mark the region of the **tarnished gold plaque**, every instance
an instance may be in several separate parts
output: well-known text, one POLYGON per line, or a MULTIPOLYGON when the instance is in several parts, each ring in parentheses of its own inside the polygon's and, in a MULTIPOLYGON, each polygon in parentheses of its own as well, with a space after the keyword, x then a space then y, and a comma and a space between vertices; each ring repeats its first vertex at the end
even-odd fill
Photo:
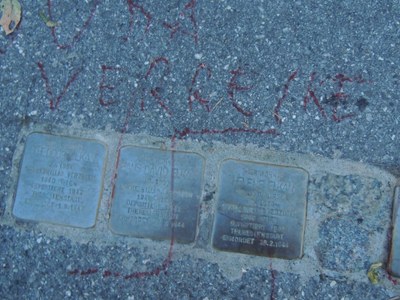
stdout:
POLYGON ((14 216, 21 219, 87 228, 94 226, 101 194, 106 155, 106 147, 97 141, 38 133, 32 133, 27 138, 20 171, 13 211, 14 216))
POLYGON ((174 239, 183 243, 189 243, 194 241, 196 233, 200 199, 201 195, 204 160, 200 155, 193 153, 179 152, 129 146, 121 148, 118 175, 115 187, 115 196, 112 204, 110 224, 111 230, 116 233, 138 237, 157 239, 174 239))
POLYGON ((226 160, 221 164, 216 214, 213 232, 213 247, 220 250, 287 259, 301 258, 303 251, 303 241, 305 225, 307 188, 308 182, 308 174, 304 169, 249 162, 245 162, 234 160, 226 160))

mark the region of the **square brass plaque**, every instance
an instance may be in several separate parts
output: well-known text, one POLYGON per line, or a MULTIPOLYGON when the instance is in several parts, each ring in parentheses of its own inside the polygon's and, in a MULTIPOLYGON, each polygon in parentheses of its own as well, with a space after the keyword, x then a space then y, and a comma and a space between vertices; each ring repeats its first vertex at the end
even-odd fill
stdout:
POLYGON ((389 270, 395 277, 400 277, 400 187, 396 187, 395 198, 393 208, 393 227, 391 247, 391 251, 389 261, 389 270))
POLYGON ((182 243, 189 243, 194 241, 196 233, 204 164, 204 160, 200 155, 193 153, 175 152, 128 146, 121 149, 118 176, 116 181, 114 198, 111 211, 110 227, 114 233, 154 239, 172 239, 172 225, 174 229, 173 238, 182 243))
POLYGON ((58 136, 40 133, 32 133, 27 138, 21 166, 15 200, 13 208, 13 214, 16 218, 86 228, 94 226, 97 213, 98 205, 102 190, 103 171, 105 166, 106 147, 97 141, 58 136))
POLYGON ((290 259, 302 257, 306 210, 306 200, 308 180, 308 173, 303 169, 232 160, 227 160, 222 163, 220 171, 218 201, 213 233, 213 246, 219 250, 244 253, 263 256, 290 259))

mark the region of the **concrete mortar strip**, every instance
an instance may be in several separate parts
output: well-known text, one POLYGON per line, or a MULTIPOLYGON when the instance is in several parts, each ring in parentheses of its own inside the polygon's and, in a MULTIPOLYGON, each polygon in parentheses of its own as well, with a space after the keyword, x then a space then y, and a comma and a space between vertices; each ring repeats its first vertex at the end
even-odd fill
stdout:
MULTIPOLYGON (((14 155, 5 215, 0 221, 1 224, 13 226, 17 230, 33 230, 52 237, 64 236, 78 243, 87 243, 92 240, 98 246, 121 244, 140 249, 147 248, 146 255, 163 258, 167 255, 169 247, 169 241, 156 241, 116 235, 108 228, 108 203, 111 191, 111 184, 116 158, 117 149, 121 134, 111 130, 97 131, 86 130, 79 124, 66 128, 50 125, 30 124, 22 129, 14 155), (13 217, 11 211, 18 178, 18 170, 23 151, 26 138, 31 132, 38 132, 71 137, 97 140, 108 146, 108 150, 102 198, 99 207, 96 225, 89 229, 84 229, 53 225, 44 223, 20 222, 13 217)), ((309 188, 315 178, 327 174, 332 174, 340 176, 354 175, 366 178, 376 179, 386 184, 383 188, 384 194, 383 199, 392 203, 395 185, 399 185, 399 180, 390 173, 372 166, 360 163, 338 159, 333 160, 318 156, 292 153, 279 152, 261 148, 254 145, 229 145, 218 142, 206 143, 197 141, 193 138, 185 140, 176 140, 174 150, 197 153, 205 158, 205 168, 201 200, 209 193, 214 191, 216 196, 218 187, 219 164, 226 159, 233 159, 277 165, 302 168, 309 173, 309 188)), ((318 232, 319 224, 330 215, 318 215, 317 203, 311 202, 310 187, 308 191, 306 226, 304 240, 304 258, 293 260, 287 260, 253 256, 249 255, 217 251, 211 247, 211 234, 207 245, 201 245, 196 241, 192 244, 174 244, 173 259, 183 256, 202 258, 219 265, 227 277, 232 279, 239 278, 246 269, 257 267, 267 268, 272 261, 274 270, 295 273, 305 280, 322 272, 334 276, 345 276, 349 279, 360 281, 367 281, 365 270, 356 272, 335 272, 321 268, 314 250, 316 243, 320 238, 318 232)), ((160 149, 171 149, 171 140, 145 135, 137 135, 125 134, 122 140, 122 146, 128 145, 160 149)), ((217 204, 214 197, 211 202, 201 206, 198 230, 212 231, 213 220, 217 204)), ((388 256, 386 230, 373 238, 381 243, 379 247, 371 248, 369 255, 376 261, 386 261, 388 256)), ((391 220, 387 220, 387 226, 390 227, 391 220)))

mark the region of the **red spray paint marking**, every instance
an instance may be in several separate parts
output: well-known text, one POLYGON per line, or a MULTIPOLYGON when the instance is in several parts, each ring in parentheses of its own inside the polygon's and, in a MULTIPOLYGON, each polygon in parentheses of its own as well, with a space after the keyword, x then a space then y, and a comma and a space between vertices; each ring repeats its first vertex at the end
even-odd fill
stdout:
MULTIPOLYGON (((101 0, 94 0, 93 6, 90 10, 88 18, 87 18, 83 24, 80 29, 72 38, 71 42, 67 44, 61 44, 58 39, 56 32, 56 27, 54 27, 50 28, 54 43, 56 44, 59 49, 66 49, 70 48, 77 42, 81 39, 82 35, 86 29, 87 29, 95 14, 98 5, 100 1, 101 0)), ((52 2, 53 1, 49 0, 47 2, 48 11, 48 15, 50 20, 53 20, 52 11, 52 2)))
MULTIPOLYGON (((312 99, 314 103, 317 107, 322 115, 326 118, 326 114, 323 108, 315 94, 315 90, 312 90, 311 87, 315 79, 316 72, 312 72, 310 76, 310 81, 307 88, 307 92, 303 99, 303 106, 305 111, 307 109, 307 105, 310 100, 310 98, 312 99)), ((322 84, 321 82, 320 85, 322 84)))
MULTIPOLYGON (((162 63, 167 67, 167 71, 169 74, 169 62, 167 58, 163 57, 156 57, 151 63, 144 77, 147 81, 150 76, 155 68, 162 63)), ((153 87, 150 91, 151 96, 155 99, 158 104, 166 111, 169 116, 172 116, 172 112, 166 104, 166 100, 161 97, 159 93, 160 88, 158 87, 153 87)), ((141 102, 141 110, 144 110, 144 99, 142 99, 141 102)))
POLYGON ((102 106, 108 106, 117 102, 115 99, 105 100, 105 96, 104 95, 105 91, 109 90, 110 91, 114 90, 116 87, 115 85, 105 84, 106 78, 106 72, 119 72, 123 69, 120 67, 116 67, 104 65, 103 64, 101 68, 102 70, 102 74, 99 86, 100 93, 99 102, 102 106))
MULTIPOLYGON (((332 120, 336 122, 340 122, 345 119, 352 117, 356 114, 353 113, 339 116, 337 114, 339 103, 350 96, 343 92, 344 83, 348 82, 353 83, 364 83, 368 81, 360 77, 351 78, 342 74, 336 74, 331 80, 336 83, 337 82, 339 90, 331 94, 329 101, 333 103, 332 114, 332 120)), ((318 97, 316 94, 316 89, 312 87, 315 81, 316 76, 316 72, 312 72, 310 76, 310 80, 308 85, 306 94, 303 99, 303 106, 306 111, 307 105, 312 101, 317 107, 322 116, 327 117, 326 111, 318 99, 318 97)), ((282 123, 282 118, 280 115, 280 110, 282 105, 284 101, 288 96, 289 86, 290 82, 296 78, 298 72, 296 69, 289 77, 284 86, 283 93, 282 97, 278 99, 278 102, 274 109, 274 116, 277 123, 282 123)), ((326 79, 319 82, 319 86, 326 84, 326 79)))
POLYGON ((92 275, 97 273, 100 271, 96 268, 90 268, 86 270, 81 270, 75 269, 71 271, 68 272, 69 275, 78 275, 83 276, 92 275))
POLYGON ((169 62, 167 58, 163 57, 156 57, 151 63, 144 77, 146 78, 144 79, 148 79, 149 76, 155 67, 161 63, 164 63, 165 65, 169 65, 169 62))
POLYGON ((275 300, 275 288, 276 282, 275 282, 276 280, 275 273, 272 267, 272 263, 270 263, 271 280, 272 281, 271 284, 271 289, 270 300, 275 300))
POLYGON ((144 17, 146 19, 146 23, 145 32, 148 32, 149 30, 152 18, 151 14, 147 11, 145 10, 143 6, 136 3, 132 0, 127 0, 129 15, 130 13, 129 20, 129 35, 133 32, 134 18, 135 9, 139 11, 144 17))
MULTIPOLYGON (((344 83, 348 82, 351 83, 364 83, 367 81, 360 77, 352 78, 340 73, 334 76, 331 80, 337 84, 338 91, 335 92, 330 95, 329 101, 333 103, 332 116, 332 120, 336 122, 340 122, 343 120, 354 116, 354 114, 352 113, 340 116, 337 115, 338 107, 340 102, 345 100, 350 96, 343 92, 344 87, 344 83)), ((311 89, 312 84, 315 80, 316 72, 312 72, 310 76, 310 82, 308 86, 307 95, 304 97, 303 104, 305 110, 310 99, 312 99, 322 115, 327 118, 326 112, 318 100, 317 96, 315 94, 315 89, 311 89)), ((321 86, 325 84, 327 80, 323 80, 318 84, 321 86)))
POLYGON ((209 100, 200 96, 200 90, 196 88, 195 90, 194 87, 196 85, 198 77, 199 76, 201 71, 207 72, 206 73, 206 78, 208 81, 211 77, 212 73, 211 74, 211 69, 204 63, 200 63, 197 68, 193 77, 191 81, 191 86, 189 90, 188 102, 189 106, 189 111, 192 111, 192 106, 194 101, 196 101, 200 103, 205 108, 207 112, 210 112, 210 108, 208 104, 209 100))
MULTIPOLYGON (((170 188, 172 212, 171 221, 171 238, 168 253, 161 266, 149 271, 139 272, 135 272, 125 275, 105 269, 102 273, 103 278, 111 277, 118 278, 124 278, 125 280, 142 278, 150 276, 156 276, 166 272, 172 260, 173 250, 175 238, 175 228, 174 224, 176 220, 174 193, 174 184, 175 180, 173 171, 170 176, 171 183, 170 188)), ((186 128, 181 131, 175 130, 175 134, 171 138, 171 170, 174 170, 175 160, 175 149, 177 137, 181 139, 189 135, 204 134, 245 133, 266 134, 270 134, 274 135, 278 134, 275 129, 262 130, 249 128, 228 128, 219 130, 215 129, 205 129, 198 131, 188 129, 190 128, 186 128)), ((118 176, 118 172, 120 156, 120 151, 124 135, 127 131, 132 115, 134 101, 131 101, 127 111, 123 127, 119 139, 117 149, 117 155, 114 166, 113 173, 111 177, 111 192, 108 201, 108 211, 110 211, 111 205, 115 195, 115 190, 116 180, 118 176)), ((100 270, 96 269, 82 270, 76 269, 67 273, 70 275, 81 276, 96 274, 100 270)), ((151 63, 149 68, 145 75, 145 79, 149 76, 158 63, 163 62, 164 64, 168 64, 168 59, 161 57, 156 59, 151 63)))
POLYGON ((110 211, 111 205, 115 195, 115 190, 116 180, 118 175, 118 171, 120 158, 120 152, 122 145, 123 138, 128 129, 128 126, 132 116, 134 104, 134 99, 132 99, 129 103, 124 122, 118 141, 116 153, 116 158, 111 179, 111 184, 110 182, 111 189, 111 193, 109 198, 107 202, 108 211, 110 211))
MULTIPOLYGON (((171 187, 172 203, 171 234, 170 245, 167 257, 166 257, 161 265, 153 270, 142 272, 134 272, 127 275, 123 275, 118 272, 112 272, 106 269, 103 273, 103 278, 111 276, 118 277, 122 277, 127 280, 132 279, 137 279, 150 276, 158 276, 162 272, 166 272, 171 262, 175 237, 175 227, 173 224, 176 218, 175 215, 174 186, 174 172, 171 172, 171 187)), ((110 211, 111 205, 115 195, 115 188, 119 165, 120 157, 120 153, 123 138, 128 128, 129 123, 131 119, 134 105, 133 99, 129 104, 129 105, 119 139, 117 147, 117 157, 115 161, 112 178, 111 179, 111 189, 112 191, 108 200, 108 211, 110 211)), ((154 60, 151 64, 148 71, 146 73, 145 77, 148 77, 156 65, 160 62, 168 64, 168 60, 162 57, 161 57, 154 60)), ((174 169, 175 159, 175 139, 174 136, 171 140, 171 160, 172 170, 174 169)), ((79 271, 70 275, 82 275, 79 271)))
POLYGON ((235 91, 245 91, 249 90, 253 88, 253 86, 242 86, 237 83, 239 76, 242 76, 246 74, 240 67, 238 68, 229 72, 233 75, 232 76, 228 84, 228 89, 227 94, 228 92, 228 98, 231 100, 232 104, 236 110, 245 116, 249 117, 253 115, 252 111, 247 111, 242 108, 234 99, 235 91))
POLYGON ((339 91, 333 94, 332 94, 331 98, 333 98, 337 104, 337 105, 335 105, 333 109, 332 120, 336 122, 340 122, 343 120, 354 116, 354 114, 352 113, 340 116, 337 116, 337 112, 338 103, 342 100, 346 99, 349 96, 343 92, 344 84, 345 82, 349 82, 351 83, 355 82, 361 84, 367 82, 363 78, 359 77, 354 78, 354 79, 347 76, 339 73, 332 79, 333 81, 338 83, 338 87, 339 91))
POLYGON ((41 76, 45 84, 46 91, 49 97, 49 106, 51 110, 53 110, 57 109, 60 102, 62 98, 65 94, 70 86, 77 78, 81 70, 79 69, 72 74, 72 75, 67 82, 60 94, 54 99, 53 93, 50 84, 49 79, 46 73, 44 68, 44 64, 42 62, 38 62, 37 64, 39 69, 41 73, 41 76))
MULTIPOLYGON (((122 73, 122 75, 130 76, 128 71, 124 68, 119 66, 114 66, 102 65, 101 69, 102 71, 100 80, 99 85, 99 92, 100 90, 99 101, 100 105, 107 107, 115 104, 119 101, 112 97, 107 99, 105 94, 108 92, 110 93, 114 91, 123 83, 122 79, 115 81, 111 84, 107 82, 107 74, 117 74, 122 73)), ((157 104, 170 116, 174 115, 171 110, 167 104, 167 100, 163 99, 163 98, 160 92, 162 87, 156 85, 150 88, 142 88, 142 95, 140 103, 140 108, 143 112, 145 108, 145 102, 144 97, 149 96, 156 101, 157 104)), ((167 58, 163 57, 156 57, 150 64, 143 78, 142 84, 146 83, 147 85, 149 79, 156 76, 154 74, 155 70, 160 69, 162 65, 164 65, 165 73, 170 73, 169 62, 167 58)), ((165 77, 164 74, 161 74, 160 78, 162 81, 165 77)))
POLYGON ((171 39, 179 32, 185 35, 191 36, 196 44, 198 43, 198 26, 196 17, 195 12, 195 8, 197 4, 197 0, 192 0, 185 4, 184 8, 179 14, 179 21, 172 23, 165 22, 164 21, 163 26, 172 32, 170 32, 170 37, 171 39), (192 31, 186 30, 188 29, 183 28, 181 21, 185 19, 188 18, 192 27, 193 27, 192 31))
POLYGON ((109 270, 105 270, 102 275, 103 277, 104 278, 112 276, 118 278, 116 277, 121 277, 122 275, 121 273, 117 272, 113 272, 109 270))
POLYGON ((395 285, 399 284, 398 280, 394 278, 389 274, 387 274, 387 276, 389 280, 389 282, 390 280, 392 284, 395 285))
POLYGON ((296 78, 298 71, 299 70, 296 70, 290 75, 284 86, 283 94, 281 98, 278 101, 274 109, 274 116, 277 123, 282 123, 282 118, 280 115, 280 109, 283 103, 287 97, 288 96, 289 84, 296 78))
POLYGON ((169 248, 167 257, 164 260, 161 266, 154 269, 155 270, 144 272, 135 272, 124 276, 124 279, 131 279, 135 278, 136 279, 145 277, 150 276, 158 276, 162 272, 166 272, 172 260, 173 250, 175 238, 175 226, 174 226, 176 219, 174 193, 174 184, 175 180, 173 171, 175 167, 175 151, 176 139, 174 135, 171 139, 171 166, 170 183, 171 205, 172 216, 171 217, 171 235, 169 248))
POLYGON ((176 129, 175 130, 175 136, 178 136, 179 138, 183 138, 189 135, 193 135, 216 134, 237 133, 243 133, 264 134, 279 135, 279 133, 275 129, 261 130, 253 128, 228 128, 217 130, 219 129, 208 129, 196 130, 192 130, 188 128, 184 128, 184 129, 180 131, 176 129))
POLYGON ((151 90, 151 95, 156 99, 158 104, 166 111, 169 116, 172 116, 172 113, 168 107, 165 103, 165 102, 161 97, 158 92, 158 89, 156 88, 151 90))
MULTIPOLYGON (((262 130, 254 128, 231 128, 219 129, 210 129, 192 130, 188 128, 181 130, 175 129, 175 133, 172 137, 171 142, 172 168, 174 165, 174 152, 176 139, 182 139, 189 135, 193 135, 239 133, 268 134, 276 135, 279 134, 275 129, 262 130)), ((156 276, 167 271, 172 259, 173 249, 175 238, 175 227, 171 225, 171 239, 168 254, 160 266, 152 270, 143 272, 136 272, 125 275, 105 269, 102 274, 104 278, 112 276, 127 279, 142 278, 148 276, 156 276)), ((118 153, 111 182, 112 190, 109 201, 109 209, 115 194, 115 183, 117 176, 119 161, 119 154, 123 137, 127 130, 128 124, 131 118, 132 106, 127 112, 125 123, 120 137, 117 149, 118 153)), ((148 79, 154 69, 161 63, 168 66, 169 62, 165 57, 160 57, 153 60, 143 78, 148 79)), ((296 70, 289 78, 284 90, 285 91, 283 99, 287 96, 289 84, 296 76, 297 72, 296 70)), ((274 299, 275 287, 275 274, 273 270, 271 273, 273 286, 272 288, 271 299, 274 299)), ((175 205, 172 197, 172 212, 171 223, 175 222, 175 205)), ((171 172, 171 195, 174 196, 174 181, 173 172, 171 172)), ((91 272, 83 271, 79 271, 77 268, 71 275, 89 274, 91 272)), ((246 90, 250 87, 244 87, 237 85, 238 90, 246 90)), ((130 105, 134 105, 132 101, 130 105)))
MULTIPOLYGON (((149 97, 155 101, 169 116, 173 116, 173 112, 170 106, 168 99, 164 99, 162 95, 162 86, 166 78, 170 72, 170 64, 168 59, 164 57, 158 57, 153 59, 143 77, 141 84, 143 85, 140 104, 141 111, 145 111, 145 98, 149 97), (155 82, 151 88, 147 87, 150 84, 147 82, 151 77, 155 82), (157 71, 158 75, 154 73, 157 71)), ((194 103, 198 103, 208 112, 212 112, 215 107, 211 109, 210 104, 210 100, 202 95, 201 87, 203 80, 210 81, 212 74, 211 68, 204 63, 200 63, 196 68, 189 87, 187 99, 189 111, 193 111, 194 103)), ((347 118, 354 117, 354 113, 338 116, 339 103, 346 100, 350 96, 343 92, 344 83, 363 83, 368 81, 361 78, 351 78, 338 73, 331 81, 336 84, 339 90, 330 94, 331 96, 326 101, 331 107, 331 114, 330 118, 335 122, 339 122, 347 118)), ((235 98, 238 92, 244 92, 253 88, 253 85, 242 85, 238 83, 239 78, 247 74, 240 68, 230 71, 232 76, 228 84, 227 93, 232 105, 238 112, 246 117, 252 117, 254 112, 244 110, 235 98)), ((303 107, 306 111, 311 102, 317 107, 320 114, 327 119, 327 111, 319 100, 317 88, 327 84, 328 80, 323 80, 318 83, 316 79, 316 72, 312 72, 310 75, 307 89, 303 98, 303 107)), ((124 72, 129 76, 128 72, 124 68, 102 65, 102 76, 99 84, 100 94, 99 102, 103 106, 108 106, 117 103, 113 98, 106 100, 104 95, 108 92, 111 93, 120 84, 121 80, 117 81, 113 84, 106 84, 107 72, 124 72)), ((295 70, 289 77, 284 85, 283 92, 274 109, 274 117, 277 122, 282 123, 282 118, 280 112, 281 108, 289 93, 290 83, 296 79, 299 71, 295 70)), ((336 88, 335 86, 330 88, 336 88)))
MULTIPOLYGON (((340 122, 345 119, 349 118, 354 117, 354 114, 352 113, 346 114, 339 117, 338 115, 337 117, 337 107, 336 105, 333 109, 332 120, 336 122, 340 122)), ((346 96, 339 96, 335 94, 333 97, 335 97, 337 99, 342 99, 348 97, 346 96)))
POLYGON ((339 89, 342 90, 345 82, 352 82, 361 83, 365 83, 368 81, 359 76, 352 78, 340 73, 339 73, 335 75, 336 76, 332 79, 334 82, 338 82, 339 89))
MULTIPOLYGON (((104 279, 111 276, 116 277, 122 277, 126 280, 133 279, 137 279, 152 276, 158 276, 161 272, 166 272, 172 260, 174 242, 175 240, 175 228, 174 224, 176 220, 174 193, 174 172, 171 172, 170 177, 171 183, 170 190, 172 199, 171 200, 172 209, 171 224, 171 236, 168 254, 161 265, 153 270, 141 272, 135 272, 125 275, 118 272, 113 272, 109 270, 104 270, 102 275, 104 279)), ((119 139, 117 149, 117 156, 114 167, 111 183, 112 191, 108 200, 108 211, 110 211, 111 205, 115 195, 115 187, 118 171, 120 156, 120 151, 122 144, 123 137, 128 128, 128 124, 132 115, 133 101, 132 101, 127 112, 124 124, 119 139)), ((171 139, 171 170, 174 170, 175 162, 175 149, 176 139, 174 135, 171 139)), ((67 273, 70 275, 89 275, 97 273, 99 269, 89 269, 89 273, 88 271, 80 271, 76 269, 67 273), (96 272, 91 272, 90 270, 96 270, 96 272)))

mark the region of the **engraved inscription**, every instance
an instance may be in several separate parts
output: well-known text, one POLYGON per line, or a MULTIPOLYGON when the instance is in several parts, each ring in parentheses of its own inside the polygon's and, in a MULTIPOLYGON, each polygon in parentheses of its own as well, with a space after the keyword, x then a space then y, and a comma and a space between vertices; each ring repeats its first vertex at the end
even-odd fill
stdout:
POLYGON ((106 151, 104 145, 94 141, 49 135, 40 133, 33 133, 28 136, 22 162, 13 213, 18 218, 87 228, 94 226, 97 210, 102 188, 102 180, 106 151))
POLYGON ((186 243, 192 242, 195 238, 204 164, 203 158, 197 154, 180 152, 174 152, 129 146, 121 148, 119 170, 115 190, 115 195, 111 211, 110 227, 115 233, 155 239, 171 239, 172 228, 174 228, 174 238, 181 242, 186 243))
POLYGON ((227 160, 222 164, 220 172, 220 183, 218 197, 218 203, 213 234, 213 246, 220 250, 291 259, 301 257, 303 240, 306 205, 306 194, 308 178, 308 174, 302 169, 231 160, 227 160))

